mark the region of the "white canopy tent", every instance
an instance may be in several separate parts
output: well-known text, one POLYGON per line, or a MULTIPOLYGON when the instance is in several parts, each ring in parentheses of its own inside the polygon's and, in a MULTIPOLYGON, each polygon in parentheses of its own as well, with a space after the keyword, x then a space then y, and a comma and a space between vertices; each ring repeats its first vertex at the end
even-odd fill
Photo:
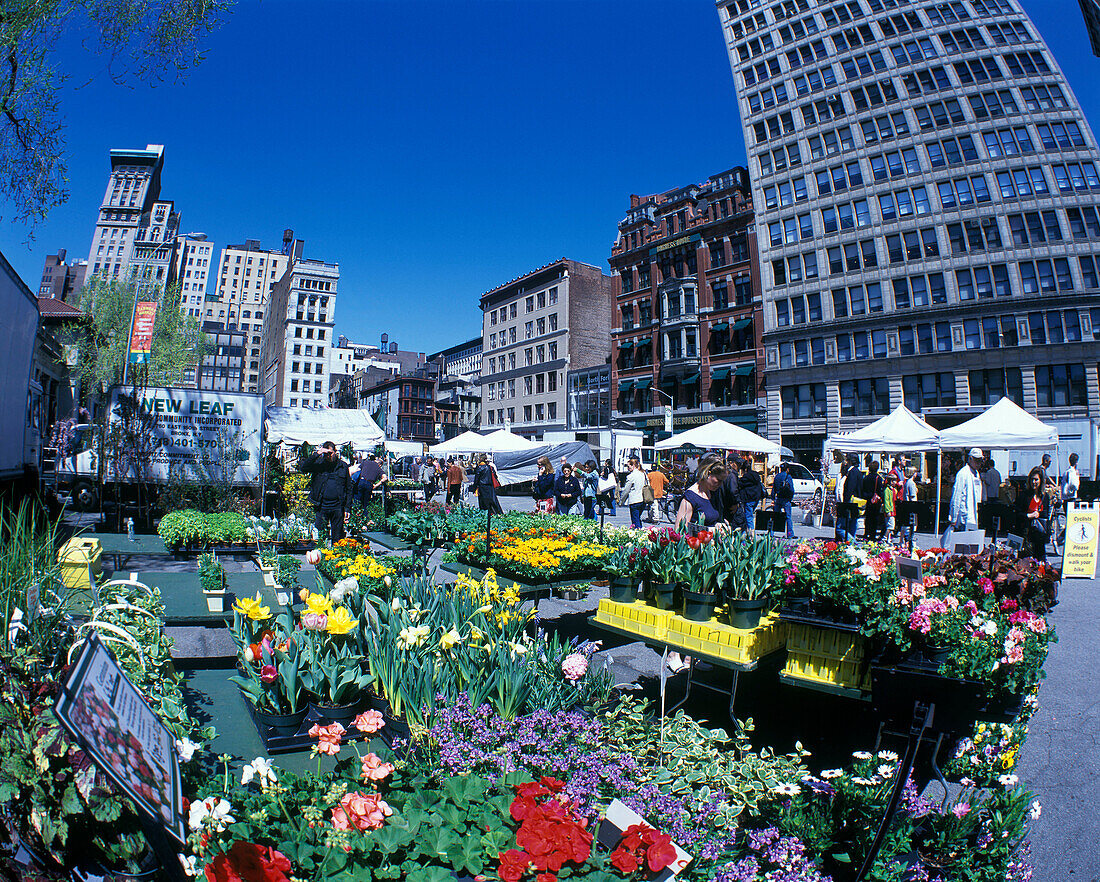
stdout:
POLYGON ((453 438, 439 443, 430 447, 430 453, 434 455, 461 453, 475 453, 485 451, 485 437, 474 431, 468 430, 453 438))
POLYGON ((482 437, 484 446, 480 452, 495 453, 524 452, 543 446, 538 443, 527 439, 513 433, 505 427, 482 437))
POLYGON ((825 441, 824 452, 836 451, 851 452, 892 452, 934 450, 940 446, 940 433, 901 404, 891 413, 860 429, 831 436, 825 441))
POLYGON ((392 439, 386 438, 383 443, 386 451, 397 456, 417 456, 423 454, 425 445, 420 441, 413 441, 392 439))
POLYGON ((338 448, 350 442, 357 452, 369 450, 384 441, 384 434, 366 411, 354 409, 326 409, 267 407, 265 414, 266 439, 270 443, 281 443, 293 446, 306 442, 316 447, 331 440, 338 448))
MULTIPOLYGON (((940 433, 906 408, 904 404, 900 404, 893 412, 859 429, 827 437, 823 446, 822 465, 824 471, 830 453, 835 451, 859 453, 912 452, 938 450, 940 446, 940 433)), ((826 475, 823 470, 822 486, 827 486, 826 475)), ((823 519, 824 505, 819 517, 823 519)))
POLYGON ((957 426, 943 430, 940 434, 940 448, 945 449, 962 449, 976 447, 983 449, 1056 449, 1059 442, 1058 431, 1053 427, 1044 423, 1018 406, 1007 397, 1001 399, 977 416, 957 426))
POLYGON ((672 436, 656 443, 654 447, 659 450, 667 450, 685 446, 692 446, 704 449, 719 449, 778 455, 780 451, 780 445, 764 438, 744 428, 717 418, 711 422, 672 436))

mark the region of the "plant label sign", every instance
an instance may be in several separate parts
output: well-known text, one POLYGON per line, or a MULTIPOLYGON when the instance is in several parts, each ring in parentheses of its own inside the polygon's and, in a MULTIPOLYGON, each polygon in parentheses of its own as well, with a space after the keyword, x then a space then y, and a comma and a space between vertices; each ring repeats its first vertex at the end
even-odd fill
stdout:
MULTIPOLYGON (((609 806, 606 813, 597 830, 597 841, 610 851, 617 847, 625 832, 633 825, 642 825, 646 827, 653 828, 646 820, 619 800, 615 799, 609 806)), ((653 882, 666 882, 676 877, 691 862, 692 857, 676 843, 671 843, 677 855, 673 863, 655 875, 647 877, 653 882)))
POLYGON ((1095 577, 1097 562, 1098 532, 1100 534, 1100 510, 1094 505, 1087 505, 1070 502, 1068 505, 1063 564, 1063 579, 1076 578, 1091 579, 1095 577))
POLYGON ((105 644, 93 633, 86 641, 55 704, 55 712, 62 724, 91 757, 96 766, 112 779, 140 811, 162 827, 182 844, 186 835, 179 767, 174 738, 130 681, 105 644))
POLYGON ((913 558, 896 557, 896 563, 897 573, 900 581, 911 583, 922 583, 923 579, 923 572, 921 560, 913 558))

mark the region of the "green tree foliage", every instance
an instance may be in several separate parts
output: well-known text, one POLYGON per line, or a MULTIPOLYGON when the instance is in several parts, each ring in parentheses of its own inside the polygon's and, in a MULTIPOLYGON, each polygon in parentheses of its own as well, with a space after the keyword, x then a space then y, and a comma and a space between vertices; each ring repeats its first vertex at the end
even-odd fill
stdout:
MULTIPOLYGON (((138 285, 136 280, 118 281, 95 277, 81 292, 79 307, 87 317, 84 321, 70 323, 60 334, 61 340, 72 348, 70 373, 91 393, 104 392, 122 382, 128 352, 127 345, 138 285)), ((200 361, 207 350, 206 338, 195 318, 183 315, 180 310, 178 286, 166 289, 159 287, 142 293, 143 298, 159 300, 154 329, 151 358, 148 364, 131 366, 129 383, 142 386, 165 386, 178 385, 187 367, 200 361)))
POLYGON ((57 95, 70 76, 63 68, 64 53, 72 51, 72 40, 61 41, 64 36, 79 36, 85 50, 105 59, 104 71, 116 83, 139 81, 153 84, 182 78, 203 57, 198 45, 220 22, 234 0, 0 0, 0 199, 10 204, 9 220, 33 227, 54 207, 64 202, 68 196, 63 113, 57 95))

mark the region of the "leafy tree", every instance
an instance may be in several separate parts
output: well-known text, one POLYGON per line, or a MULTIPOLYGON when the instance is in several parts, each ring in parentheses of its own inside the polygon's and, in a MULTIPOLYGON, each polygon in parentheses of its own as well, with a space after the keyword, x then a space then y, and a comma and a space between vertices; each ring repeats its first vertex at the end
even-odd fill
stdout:
MULTIPOLYGON (((67 325, 58 336, 72 349, 70 372, 85 390, 93 394, 101 393, 122 382, 128 351, 127 345, 138 285, 136 280, 109 280, 96 276, 81 292, 79 307, 88 318, 67 325)), ((178 285, 167 289, 159 286, 151 292, 143 292, 143 297, 158 300, 150 360, 147 364, 131 366, 128 379, 135 386, 163 386, 178 385, 187 367, 200 362, 207 349, 205 335, 194 317, 183 315, 180 310, 178 285)))
POLYGON ((64 126, 58 93, 71 76, 64 71, 58 54, 71 50, 71 40, 58 52, 64 36, 79 33, 87 50, 106 59, 105 72, 117 83, 136 81, 151 83, 180 79, 203 58, 198 44, 218 26, 234 0, 0 0, 0 198, 12 205, 10 220, 34 227, 51 209, 67 200, 64 126))

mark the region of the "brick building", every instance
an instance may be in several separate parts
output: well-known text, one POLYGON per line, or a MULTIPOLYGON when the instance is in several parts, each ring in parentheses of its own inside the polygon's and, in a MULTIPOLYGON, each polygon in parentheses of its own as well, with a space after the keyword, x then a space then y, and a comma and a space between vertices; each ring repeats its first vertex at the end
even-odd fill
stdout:
POLYGON ((611 252, 616 324, 612 331, 612 418, 618 423, 647 431, 647 443, 665 436, 663 408, 672 405, 675 432, 719 418, 761 432, 765 424, 761 298, 758 276, 753 211, 746 169, 738 167, 710 177, 704 182, 644 197, 632 196, 629 211, 619 225, 619 236, 611 252))

